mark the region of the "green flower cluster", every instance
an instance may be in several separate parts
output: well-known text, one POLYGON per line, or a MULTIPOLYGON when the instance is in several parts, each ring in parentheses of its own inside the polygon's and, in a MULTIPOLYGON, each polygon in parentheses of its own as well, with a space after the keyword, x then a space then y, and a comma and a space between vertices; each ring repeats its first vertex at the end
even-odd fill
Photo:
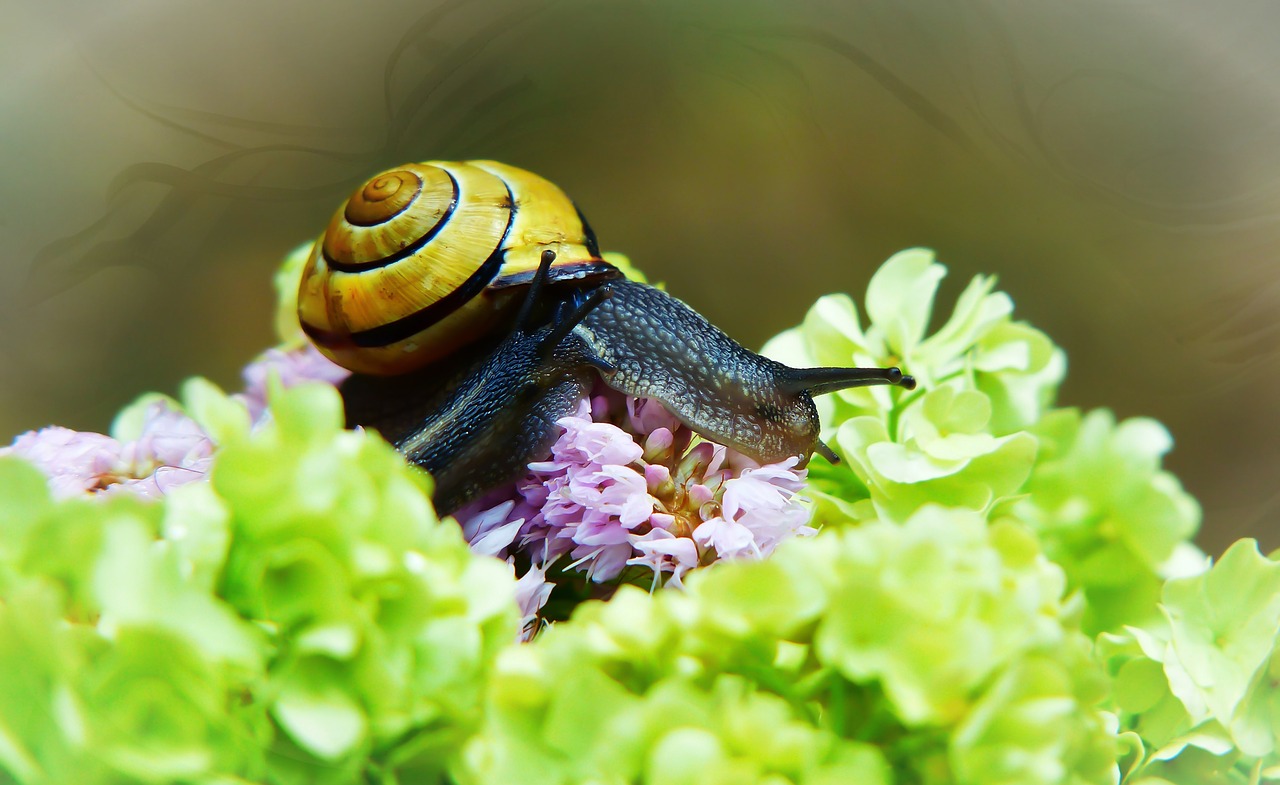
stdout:
POLYGON ((1115 765, 1115 739, 1098 705, 1105 693, 1101 669, 1089 659, 1089 640, 1073 628, 1070 609, 1062 603, 1063 572, 1040 555, 1030 531, 1012 521, 990 526, 972 512, 928 506, 901 525, 876 522, 782 545, 767 561, 733 563, 691 574, 686 591, 646 594, 626 586, 609 602, 583 605, 569 622, 554 626, 530 645, 503 653, 494 674, 486 724, 470 743, 457 778, 461 783, 834 783, 839 782, 1110 783, 1115 765))
POLYGON ((214 782, 307 783, 433 781, 444 761, 479 720, 480 695, 496 652, 516 638, 514 579, 505 564, 472 556, 455 526, 438 523, 429 503, 428 483, 383 442, 370 434, 342 431, 341 401, 331 386, 307 385, 274 395, 273 419, 250 432, 246 410, 205 382, 188 384, 187 409, 221 444, 211 481, 174 487, 161 506, 126 496, 52 501, 43 475, 17 458, 0 460, 0 717, 0 767, 18 781, 47 783, 214 782))
POLYGON ((989 276, 976 276, 962 293, 950 318, 934 334, 926 335, 936 289, 945 272, 928 250, 916 249, 894 255, 871 280, 865 305, 872 323, 863 330, 853 301, 842 295, 825 296, 811 309, 802 326, 781 334, 766 346, 766 353, 792 365, 900 365, 921 382, 915 392, 886 387, 851 389, 824 398, 824 438, 834 440, 846 462, 836 467, 817 458, 811 463, 811 483, 819 501, 818 520, 828 526, 878 518, 901 522, 927 503, 973 510, 994 520, 1008 514, 1033 526, 1047 555, 1065 568, 1071 588, 1085 591, 1084 629, 1091 634, 1153 619, 1161 584, 1184 564, 1196 565, 1198 553, 1187 543, 1199 524, 1200 507, 1159 464, 1172 441, 1159 423, 1139 418, 1117 424, 1110 412, 1051 408, 1066 367, 1064 354, 1040 331, 1011 319, 1012 303, 989 276))
MULTIPOLYGON (((865 327, 851 298, 829 295, 765 350, 790 365, 898 365, 920 381, 916 391, 872 386, 821 398, 826 439, 844 460, 808 464, 818 535, 786 542, 766 559, 691 569, 680 591, 619 587, 608 601, 588 601, 529 643, 517 643, 521 591, 508 564, 470 552, 452 521, 438 522, 428 500, 429 482, 372 433, 343 431, 339 396, 326 384, 275 385, 267 414, 198 380, 167 408, 184 411, 218 448, 198 453, 192 472, 210 465, 209 482, 164 485, 160 502, 122 493, 55 501, 44 476, 17 458, 0 458, 0 780, 35 784, 169 782, 227 785, 326 783, 664 783, 953 783, 969 785, 1252 784, 1280 778, 1280 565, 1244 541, 1213 566, 1190 543, 1200 509, 1160 464, 1172 441, 1157 422, 1054 407, 1066 358, 1044 334, 1012 318, 1012 302, 982 275, 964 289, 949 319, 929 330, 942 269, 927 250, 909 250, 890 259, 869 283, 865 327)), ((292 302, 305 246, 281 269, 278 329, 286 346, 302 345, 292 302)), ((150 396, 120 416, 117 440, 138 440, 154 420, 150 396)), ((82 455, 82 443, 60 432, 41 456, 82 455)))
POLYGON ((1120 629, 1123 625, 1152 622, 1164 580, 1181 571, 1203 569, 1203 557, 1188 542, 1200 519, 1199 505, 1170 474, 1160 469, 1160 458, 1173 444, 1163 425, 1146 418, 1133 418, 1117 424, 1112 414, 1104 410, 1083 414, 1073 409, 1049 412, 1032 430, 1039 442, 1039 452, 1031 477, 1022 490, 1024 496, 1013 505, 1014 514, 1034 525, 1049 555, 1066 569, 1073 585, 1081 587, 1087 600, 1085 626, 1091 632, 1120 629))
POLYGON ((1280 561, 1260 555, 1255 542, 1244 540, 1233 545, 1207 573, 1171 580, 1163 587, 1160 621, 1144 627, 1131 627, 1121 634, 1105 634, 1099 639, 1098 652, 1114 678, 1114 698, 1127 729, 1129 780, 1146 785, 1187 782, 1232 785, 1280 779, 1280 561))
POLYGON ((866 305, 871 324, 863 330, 853 301, 846 295, 823 296, 810 311, 801 327, 783 333, 765 346, 765 353, 793 365, 899 365, 919 381, 917 391, 878 387, 847 390, 819 399, 825 433, 846 459, 847 469, 815 461, 810 475, 821 494, 820 519, 828 523, 881 517, 901 521, 925 504, 936 503, 984 512, 1018 493, 1034 465, 1037 440, 1023 429, 1037 422, 1051 403, 1065 371, 1065 356, 1041 331, 1011 320, 1012 302, 1006 294, 993 291, 995 278, 978 276, 964 290, 950 319, 932 335, 925 336, 938 284, 946 272, 926 249, 899 252, 884 264, 869 283, 866 305))

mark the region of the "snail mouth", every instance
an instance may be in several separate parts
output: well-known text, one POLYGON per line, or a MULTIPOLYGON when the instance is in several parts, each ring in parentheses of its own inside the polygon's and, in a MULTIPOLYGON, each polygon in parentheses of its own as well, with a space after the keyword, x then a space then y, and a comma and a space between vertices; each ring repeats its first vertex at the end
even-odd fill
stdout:
MULTIPOLYGON (((599 258, 554 265, 549 274, 549 281, 553 283, 580 282, 601 282, 621 277, 621 273, 613 265, 599 258)), ((497 276, 490 284, 490 288, 505 288, 529 285, 537 273, 537 269, 530 269, 497 276)))

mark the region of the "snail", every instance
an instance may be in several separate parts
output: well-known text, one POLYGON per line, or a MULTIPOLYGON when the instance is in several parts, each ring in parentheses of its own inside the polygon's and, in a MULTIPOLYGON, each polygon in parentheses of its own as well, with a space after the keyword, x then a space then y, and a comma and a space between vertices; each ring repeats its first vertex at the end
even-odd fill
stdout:
POLYGON ((450 385, 442 388, 444 397, 429 408, 411 430, 397 442, 397 447, 413 462, 431 472, 436 484, 434 501, 438 509, 452 511, 480 493, 519 476, 530 461, 546 454, 557 435, 554 422, 577 409, 577 403, 591 390, 593 368, 601 367, 580 339, 571 336, 571 331, 595 308, 613 293, 608 283, 594 290, 576 308, 560 307, 545 326, 529 325, 557 254, 545 249, 520 311, 499 344, 450 385))
POLYGON ((746 349, 681 301, 659 289, 629 280, 601 256, 595 234, 567 194, 534 173, 491 161, 409 163, 374 176, 338 209, 307 261, 300 284, 298 314, 304 332, 325 356, 354 372, 342 388, 349 424, 375 427, 412 461, 435 476, 434 500, 441 514, 451 512, 485 491, 521 476, 527 463, 545 456, 557 434, 556 419, 573 411, 596 379, 627 395, 656 399, 694 432, 764 463, 798 455, 803 465, 815 449, 832 461, 839 460, 821 441, 813 396, 855 386, 896 385, 912 390, 915 381, 897 368, 792 368, 746 349))

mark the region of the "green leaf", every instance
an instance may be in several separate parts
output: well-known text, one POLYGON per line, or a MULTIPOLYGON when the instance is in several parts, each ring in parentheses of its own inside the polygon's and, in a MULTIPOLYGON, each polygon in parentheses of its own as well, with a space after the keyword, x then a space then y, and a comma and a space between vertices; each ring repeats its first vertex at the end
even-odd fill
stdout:
POLYGON ((301 345, 306 339, 301 329, 297 312, 298 297, 303 269, 315 245, 315 241, 307 241, 290 252, 273 277, 273 282, 277 297, 276 313, 274 323, 278 339, 285 345, 301 345))
POLYGON ((368 731, 367 719, 357 702, 341 688, 318 675, 306 675, 298 674, 282 682, 280 695, 274 703, 272 714, 296 743, 323 760, 334 761, 352 753, 364 740, 368 731))
POLYGON ((185 381, 182 390, 183 408, 216 443, 223 444, 245 438, 249 432, 250 422, 248 411, 243 404, 226 395, 220 388, 205 379, 197 377, 185 381))
POLYGON ((869 282, 866 300, 866 308, 870 319, 883 334, 892 350, 900 356, 910 354, 921 341, 928 323, 937 286, 947 272, 943 266, 934 263, 934 253, 928 249, 918 248, 897 253, 882 265, 869 282))
POLYGON ((6 574, 24 552, 27 538, 36 524, 54 505, 45 475, 24 459, 11 456, 0 456, 0 597, 4 593, 7 581, 6 574))
MULTIPOLYGON (((1170 625, 1172 648, 1191 682, 1180 689, 1194 689, 1215 719, 1227 727, 1258 670, 1267 668, 1275 650, 1280 629, 1280 564, 1261 556, 1254 540, 1243 540, 1233 544, 1209 572, 1195 577, 1171 580, 1164 589, 1163 606, 1170 625)), ((1190 698, 1181 692, 1179 696, 1185 702, 1190 698)))

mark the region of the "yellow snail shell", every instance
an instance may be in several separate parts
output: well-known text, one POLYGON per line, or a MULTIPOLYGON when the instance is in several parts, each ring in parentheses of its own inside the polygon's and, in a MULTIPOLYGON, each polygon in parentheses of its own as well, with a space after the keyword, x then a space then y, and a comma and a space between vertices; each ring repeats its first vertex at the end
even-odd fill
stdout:
POLYGON ((514 292, 531 280, 544 250, 556 252, 551 281, 607 279, 619 273, 600 257, 594 234, 566 194, 551 182, 525 170, 492 161, 406 163, 379 174, 360 187, 334 215, 305 266, 298 299, 301 326, 322 353, 339 364, 358 373, 386 375, 405 373, 445 356, 498 328, 515 302, 514 292))

